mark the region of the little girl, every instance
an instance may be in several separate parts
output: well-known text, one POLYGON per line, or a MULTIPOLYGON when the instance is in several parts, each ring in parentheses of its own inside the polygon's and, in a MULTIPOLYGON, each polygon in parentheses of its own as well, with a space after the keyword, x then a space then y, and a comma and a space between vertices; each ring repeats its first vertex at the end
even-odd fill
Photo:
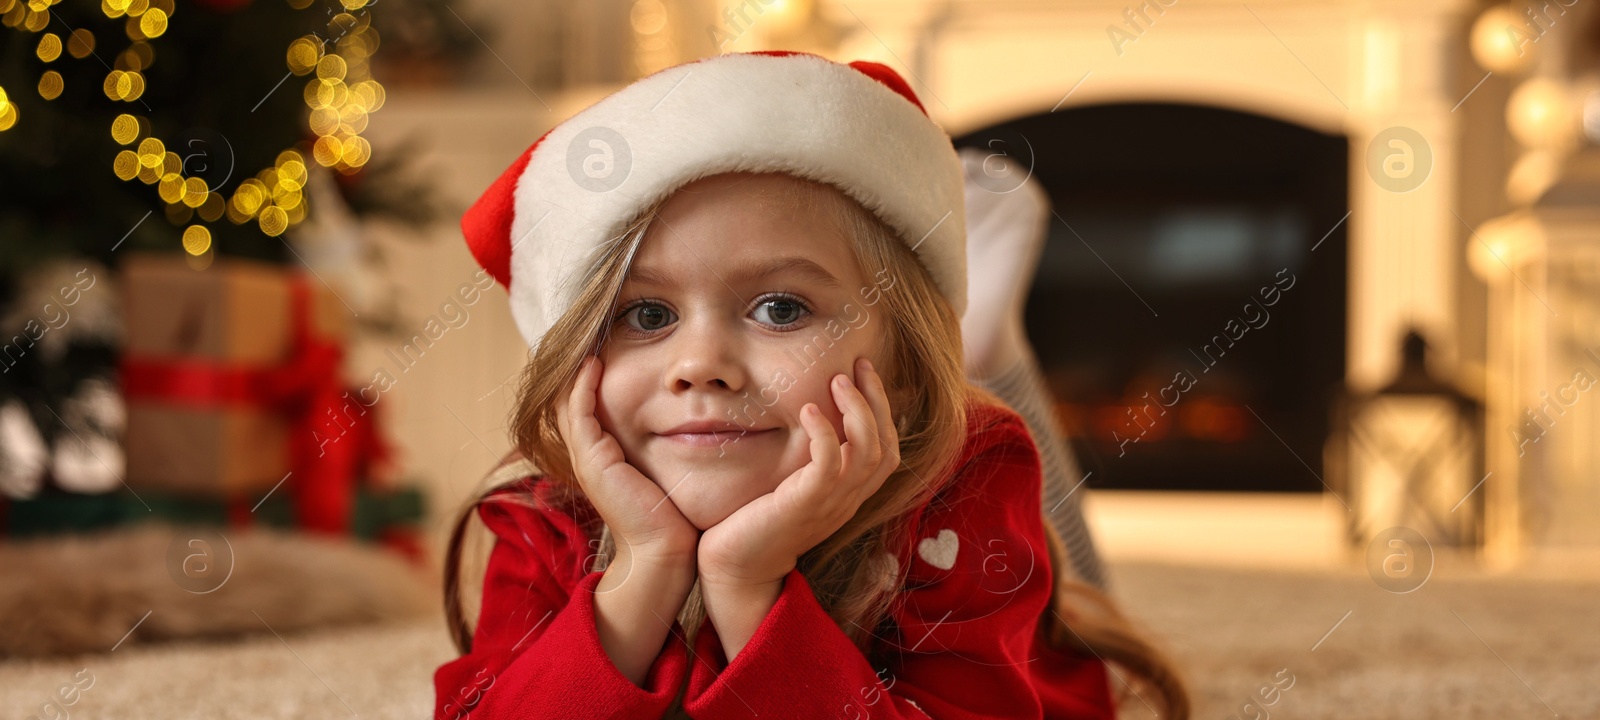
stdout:
POLYGON ((495 182, 462 221, 477 261, 509 290, 514 318, 532 348, 512 422, 515 449, 457 520, 447 556, 445 592, 450 628, 462 655, 435 672, 437 718, 1114 718, 1118 693, 1133 692, 1162 717, 1187 718, 1187 700, 1177 674, 1101 593, 1068 579, 1061 541, 1042 519, 1039 454, 1020 416, 964 379, 959 321, 966 296, 962 169, 952 146, 899 75, 876 63, 840 64, 803 53, 767 52, 718 56, 657 72, 603 99, 542 136, 495 182), (461 600, 463 537, 474 513, 494 533, 475 630, 469 627, 461 600))

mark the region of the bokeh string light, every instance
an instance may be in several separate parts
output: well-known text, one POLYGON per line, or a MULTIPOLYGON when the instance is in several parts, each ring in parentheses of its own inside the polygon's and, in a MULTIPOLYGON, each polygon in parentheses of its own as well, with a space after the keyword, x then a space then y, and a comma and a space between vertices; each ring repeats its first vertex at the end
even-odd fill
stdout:
POLYGON ((19 114, 14 104, 10 102, 4 87, 0 87, 0 131, 6 130, 13 126, 17 120, 19 114))
MULTIPOLYGON (((153 185, 166 206, 165 215, 171 224, 185 226, 183 248, 194 257, 212 250, 211 234, 204 224, 226 219, 238 225, 254 222, 265 235, 276 237, 304 220, 308 211, 304 193, 309 171, 304 153, 292 147, 279 153, 273 165, 240 182, 229 197, 199 177, 186 176, 183 160, 152 133, 148 117, 122 112, 111 123, 111 136, 123 148, 112 160, 112 170, 118 179, 153 185)), ((345 175, 356 173, 371 159, 371 146, 363 136, 370 115, 384 105, 385 89, 371 77, 369 60, 378 48, 379 35, 371 25, 369 0, 323 0, 331 4, 326 36, 315 32, 291 41, 285 57, 289 73, 308 77, 302 94, 309 111, 309 127, 318 138, 310 146, 311 161, 345 175)), ((156 51, 151 42, 165 34, 175 14, 174 0, 101 0, 101 10, 108 19, 127 18, 123 29, 131 44, 118 54, 100 89, 110 101, 131 103, 140 99, 146 88, 144 71, 155 62, 156 51)), ((0 23, 24 32, 41 33, 49 24, 52 6, 61 0, 0 0, 0 23)), ((63 51, 80 60, 93 54, 97 41, 93 32, 81 27, 63 36, 43 32, 34 53, 46 65, 60 59, 63 51)), ((62 74, 51 68, 41 74, 37 92, 46 102, 58 98, 66 89, 62 74)), ((0 87, 0 132, 16 125, 21 110, 0 87)), ((286 0, 295 11, 310 8, 315 0, 286 0)))

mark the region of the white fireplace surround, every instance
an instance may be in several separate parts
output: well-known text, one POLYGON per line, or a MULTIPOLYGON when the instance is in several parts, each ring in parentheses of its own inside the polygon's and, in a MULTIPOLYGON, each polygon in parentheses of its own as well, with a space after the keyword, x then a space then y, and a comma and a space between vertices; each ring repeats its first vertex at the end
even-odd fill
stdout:
POLYGON ((822 6, 843 27, 856 27, 838 56, 874 58, 911 69, 912 83, 932 115, 954 136, 1016 118, 1077 106, 1121 102, 1182 102, 1259 114, 1350 139, 1348 381, 1355 388, 1375 388, 1397 369, 1399 340, 1408 321, 1417 322, 1429 336, 1435 358, 1448 368, 1458 361, 1457 273, 1439 271, 1460 266, 1462 226, 1453 213, 1457 195, 1456 147, 1462 97, 1453 93, 1457 73, 1481 72, 1450 65, 1472 11, 1470 3, 1444 0, 1398 3, 1342 1, 1237 3, 1206 0, 1034 2, 924 2, 859 0, 822 6), (1411 128, 1426 138, 1433 160, 1427 179, 1408 193, 1381 188, 1367 172, 1367 149, 1373 138, 1393 125, 1411 128))

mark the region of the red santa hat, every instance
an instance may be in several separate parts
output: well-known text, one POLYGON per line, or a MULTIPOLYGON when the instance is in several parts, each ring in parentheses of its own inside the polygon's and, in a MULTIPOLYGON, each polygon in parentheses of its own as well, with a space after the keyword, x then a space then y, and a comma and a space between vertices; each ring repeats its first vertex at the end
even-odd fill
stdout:
POLYGON ((843 65, 808 53, 767 51, 720 55, 664 69, 622 88, 548 131, 516 159, 462 217, 462 230, 475 259, 509 292, 514 320, 531 348, 570 306, 602 251, 642 209, 697 178, 728 172, 782 172, 835 186, 893 228, 921 260, 959 318, 967 305, 963 169, 947 135, 933 122, 904 79, 887 66, 862 60, 843 65))

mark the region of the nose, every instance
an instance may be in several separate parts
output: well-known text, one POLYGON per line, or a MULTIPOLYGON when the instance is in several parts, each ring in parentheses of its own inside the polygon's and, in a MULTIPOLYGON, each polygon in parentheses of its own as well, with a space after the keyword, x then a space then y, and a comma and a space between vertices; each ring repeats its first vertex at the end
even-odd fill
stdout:
POLYGON ((670 364, 664 378, 668 391, 681 393, 692 389, 713 390, 725 390, 737 393, 744 389, 747 378, 736 330, 725 326, 705 313, 697 313, 701 317, 680 319, 678 328, 669 340, 672 345, 670 364))

